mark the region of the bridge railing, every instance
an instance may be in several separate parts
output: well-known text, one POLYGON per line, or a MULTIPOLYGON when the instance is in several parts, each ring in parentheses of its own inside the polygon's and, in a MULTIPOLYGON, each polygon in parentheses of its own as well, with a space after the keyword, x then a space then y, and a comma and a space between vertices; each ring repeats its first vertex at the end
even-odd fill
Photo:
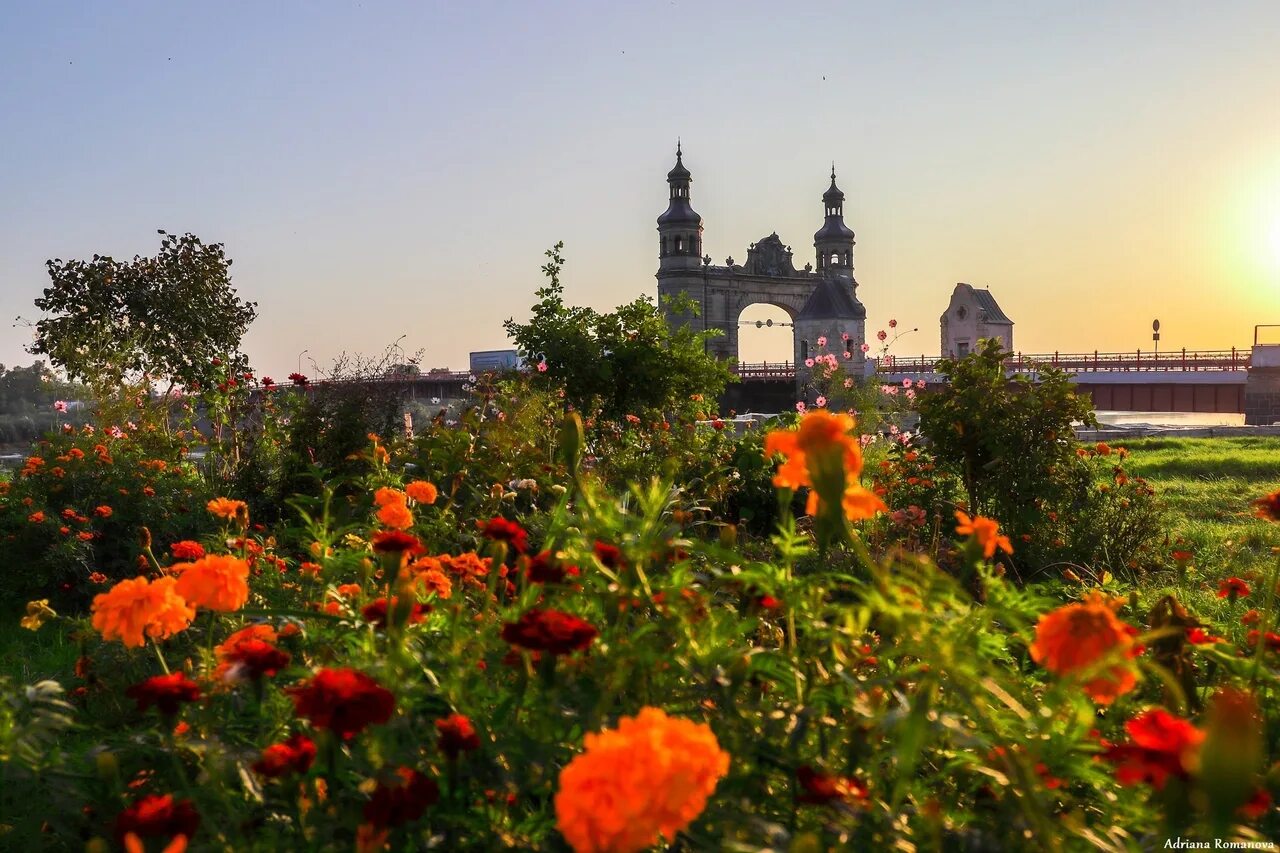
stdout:
POLYGON ((744 379, 794 379, 797 370, 792 362, 782 362, 740 363, 735 365, 732 369, 738 376, 744 379))
MULTIPOLYGON (((1121 353, 1064 353, 1060 352, 1037 354, 1011 353, 1005 360, 1009 370, 1020 372, 1034 370, 1036 366, 1050 365, 1071 373, 1104 372, 1238 371, 1248 370, 1251 354, 1250 350, 1233 348, 1229 350, 1176 350, 1158 353, 1138 351, 1121 353)), ((900 357, 888 356, 878 362, 877 369, 883 373, 933 373, 940 357, 923 355, 918 357, 900 357)))

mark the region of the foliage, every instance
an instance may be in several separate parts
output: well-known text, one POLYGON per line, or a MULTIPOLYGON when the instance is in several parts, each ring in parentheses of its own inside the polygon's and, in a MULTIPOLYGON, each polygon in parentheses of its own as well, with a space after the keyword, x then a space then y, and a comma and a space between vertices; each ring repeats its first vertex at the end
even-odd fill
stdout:
POLYGON ((34 303, 46 315, 37 321, 30 352, 48 356, 53 365, 64 370, 71 379, 83 381, 102 392, 114 392, 129 381, 144 377, 156 383, 195 388, 213 384, 217 367, 223 362, 244 370, 245 358, 239 351, 241 338, 256 315, 256 304, 240 300, 230 281, 228 260, 222 244, 205 244, 191 233, 180 237, 161 231, 161 248, 157 256, 121 261, 95 254, 91 261, 54 259, 45 264, 52 283, 34 303))
POLYGON ((129 425, 101 431, 89 426, 77 432, 57 434, 40 442, 12 481, 0 483, 0 540, 3 544, 5 578, 0 600, 14 602, 36 597, 52 598, 57 605, 82 606, 107 584, 138 573, 137 559, 143 554, 142 527, 147 526, 160 547, 198 535, 211 527, 202 509, 212 492, 184 455, 188 433, 167 436, 158 430, 146 430, 129 425))
MULTIPOLYGON (((546 252, 549 261, 542 269, 549 282, 535 292, 538 301, 527 324, 508 319, 504 326, 527 362, 534 364, 547 383, 565 392, 566 403, 589 415, 599 412, 604 419, 616 421, 629 414, 650 418, 689 411, 694 395, 714 400, 733 377, 727 368, 706 352, 706 340, 717 332, 695 331, 685 324, 671 329, 660 310, 646 296, 606 313, 600 313, 590 308, 565 305, 560 273, 563 267, 562 242, 546 252)), ((676 313, 695 310, 688 299, 668 307, 676 313)))

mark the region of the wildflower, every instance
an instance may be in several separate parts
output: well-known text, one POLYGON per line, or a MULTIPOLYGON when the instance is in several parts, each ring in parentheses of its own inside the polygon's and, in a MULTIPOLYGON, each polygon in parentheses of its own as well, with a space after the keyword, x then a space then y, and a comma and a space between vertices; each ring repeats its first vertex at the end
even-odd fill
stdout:
POLYGON ((121 581, 107 592, 95 596, 92 608, 92 624, 102 635, 104 640, 118 639, 126 646, 143 646, 146 638, 164 639, 187 628, 195 614, 195 610, 176 590, 177 580, 168 576, 152 582, 140 576, 134 579, 121 581))
POLYGON ((896 328, 897 324, 897 320, 895 319, 891 319, 888 323, 889 327, 892 328, 896 328))
POLYGON ((414 522, 412 514, 405 503, 387 503, 378 510, 377 517, 380 523, 387 527, 400 530, 405 530, 412 526, 414 522))
POLYGON ((315 728, 331 730, 342 739, 349 739, 371 724, 382 724, 389 721, 395 709, 395 696, 365 673, 351 669, 320 669, 310 680, 285 690, 293 699, 298 716, 308 719, 315 728))
POLYGON ((869 795, 869 791, 865 783, 853 778, 841 777, 818 770, 808 765, 802 765, 796 769, 796 777, 803 791, 796 799, 802 803, 822 805, 834 802, 865 802, 869 795))
POLYGON ((248 601, 249 591, 247 582, 249 567, 246 561, 230 555, 208 555, 193 562, 173 564, 169 569, 178 574, 176 591, 192 605, 217 611, 232 612, 241 608, 248 601))
POLYGON ((585 735, 583 751, 561 771, 554 801, 558 828, 576 853, 634 853, 656 845, 661 837, 669 843, 703 811, 719 780, 727 774, 730 760, 707 725, 667 716, 661 709, 646 707, 635 717, 623 717, 616 728, 585 735))
POLYGON ((1251 504, 1255 509, 1254 513, 1256 517, 1274 521, 1280 521, 1280 491, 1276 491, 1262 498, 1255 500, 1251 504))
POLYGON ((419 540, 412 535, 399 530, 377 531, 372 538, 372 549, 378 553, 403 554, 420 554, 424 549, 419 540))
POLYGON ((504 624, 501 637, 508 643, 533 651, 547 652, 554 655, 561 655, 587 648, 598 635, 597 629, 588 622, 570 614, 557 610, 533 608, 522 614, 517 622, 504 624))
POLYGON ((126 689, 125 694, 136 701, 139 712, 144 712, 154 705, 163 717, 171 717, 177 714, 182 703, 197 701, 201 696, 200 687, 181 672, 176 672, 171 674, 155 676, 133 685, 126 689))
POLYGON ((229 521, 235 519, 239 513, 247 513, 247 505, 242 501, 221 497, 210 500, 207 504, 207 509, 212 515, 229 521))
POLYGON ((53 407, 56 412, 62 413, 66 413, 68 410, 68 406, 66 402, 61 400, 54 401, 53 407))
POLYGON ((909 377, 903 379, 901 384, 903 388, 910 389, 913 387, 913 380, 909 377))
POLYGON ((1103 758, 1117 765, 1116 778, 1123 786, 1146 782, 1158 790, 1163 788, 1168 778, 1188 779, 1196 753, 1205 736, 1204 732, 1186 720, 1175 716, 1162 709, 1145 711, 1124 725, 1132 742, 1128 744, 1111 745, 1103 752, 1103 758))
POLYGON ((390 783, 379 781, 363 811, 365 823, 379 830, 399 826, 420 819, 427 809, 439 799, 439 789, 437 783, 417 770, 401 767, 395 771, 396 780, 390 783))
POLYGON ((543 373, 547 372, 548 368, 547 364, 545 360, 537 363, 536 367, 538 372, 543 373))
POLYGON ((1229 598, 1234 603, 1238 598, 1250 595, 1250 589, 1246 582, 1236 577, 1230 577, 1220 582, 1217 598, 1229 598))
POLYGON ((867 353, 870 349, 870 345, 864 342, 860 345, 860 349, 863 354, 867 353))
POLYGON ((314 762, 317 752, 315 743, 304 734, 296 733, 286 741, 268 746, 263 751, 260 758, 252 765, 252 769, 260 775, 269 778, 275 778, 292 773, 305 774, 314 762))
POLYGON ((825 347, 827 344, 827 340, 826 336, 819 336, 817 339, 817 347, 825 347))
MULTIPOLYGON (((402 606, 398 597, 393 596, 390 601, 385 597, 379 598, 365 605, 361 611, 362 618, 377 628, 386 628, 388 621, 388 610, 395 611, 402 606)), ((432 608, 414 601, 410 607, 406 621, 411 624, 422 622, 425 618, 425 614, 430 612, 432 608)))
POLYGON ((117 816, 114 827, 117 840, 127 851, 138 851, 143 849, 141 838, 171 838, 172 842, 165 850, 175 853, 185 850, 188 841, 196 832, 200 824, 200 817, 191 800, 175 800, 172 794, 142 796, 117 816))
POLYGON ((406 486, 405 490, 409 497, 418 503, 430 505, 435 503, 438 497, 438 490, 435 485, 427 481, 413 481, 406 486))
POLYGON ((876 336, 878 340, 882 342, 887 339, 887 333, 883 330, 879 330, 876 336))
POLYGON ((825 407, 828 399, 824 396, 820 395, 815 399, 815 405, 820 408, 825 407))
POLYGON ((445 718, 436 720, 434 725, 439 735, 438 747, 449 759, 456 759, 460 753, 474 751, 480 747, 480 739, 469 719, 461 714, 454 713, 445 718))
POLYGON ((40 524, 44 522, 46 518, 44 511, 37 511, 28 515, 28 521, 33 524, 40 524))
MULTIPOLYGON (((1126 625, 1117 619, 1111 606, 1101 592, 1095 591, 1085 601, 1065 605, 1041 617, 1036 625, 1036 637, 1030 648, 1032 658, 1058 676, 1070 676, 1090 670, 1100 661, 1118 653, 1130 658, 1138 654, 1132 634, 1126 625)), ((1082 684, 1084 691, 1100 704, 1109 704, 1136 686, 1136 677, 1127 665, 1117 664, 1082 684)))
POLYGON ((487 522, 476 521, 477 527, 484 537, 496 541, 503 541, 509 543, 516 552, 522 554, 527 551, 527 532, 517 523, 498 516, 491 519, 487 522))
POLYGON ((985 559, 991 559, 994 555, 997 548, 1008 554, 1014 553, 1008 536, 999 535, 998 521, 981 516, 977 516, 971 519, 967 514, 961 511, 955 511, 957 521, 956 534, 972 536, 973 540, 980 546, 985 559))
POLYGON ((48 599, 28 601, 26 608, 26 616, 20 619, 20 626, 29 630, 36 631, 49 619, 57 617, 57 613, 50 608, 48 599))
POLYGON ((98 516, 105 519, 111 517, 113 514, 113 508, 107 505, 101 505, 94 508, 94 513, 98 516))
POLYGON ((813 367, 815 362, 813 358, 806 358, 804 363, 806 367, 813 367))
POLYGON ((200 543, 190 540, 181 540, 170 545, 170 552, 175 559, 183 561, 192 561, 197 560, 205 556, 205 550, 200 543))
POLYGON ((297 372, 294 372, 289 374, 287 378, 297 387, 305 387, 308 383, 308 378, 304 375, 297 372))

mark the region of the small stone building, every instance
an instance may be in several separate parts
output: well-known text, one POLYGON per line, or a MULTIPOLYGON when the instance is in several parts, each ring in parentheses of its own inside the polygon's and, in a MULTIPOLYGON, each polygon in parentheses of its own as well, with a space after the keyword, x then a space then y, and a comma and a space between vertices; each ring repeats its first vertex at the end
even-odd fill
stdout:
POLYGON ((1013 351, 1013 321, 1005 315, 988 289, 978 289, 967 283, 957 283, 947 309, 940 317, 941 351, 942 356, 962 357, 975 350, 979 338, 997 338, 1005 350, 1013 351))
POLYGON ((865 338, 865 309, 856 299, 849 283, 838 278, 828 278, 819 282, 794 321, 795 361, 798 371, 803 371, 807 359, 823 353, 836 354, 845 370, 861 376, 864 360, 861 344, 865 338), (821 336, 827 339, 825 348, 817 345, 821 336))

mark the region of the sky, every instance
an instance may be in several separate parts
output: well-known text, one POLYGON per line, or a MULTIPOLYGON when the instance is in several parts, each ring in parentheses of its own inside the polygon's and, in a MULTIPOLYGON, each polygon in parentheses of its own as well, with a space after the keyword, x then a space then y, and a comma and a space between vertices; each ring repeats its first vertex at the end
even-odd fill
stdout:
MULTIPOLYGON (((430 366, 466 367, 469 351, 507 347, 502 320, 527 318, 547 247, 565 241, 567 299, 604 310, 656 291, 657 233, 677 136, 693 176, 692 202, 704 220, 704 247, 718 264, 775 230, 794 249, 798 267, 810 258, 832 160, 846 196, 845 219, 857 234, 855 271, 870 333, 895 318, 907 333, 894 346, 901 356, 939 352, 938 320, 957 281, 988 287, 1015 324, 1015 348, 1027 352, 1148 350, 1153 318, 1162 321, 1161 351, 1248 346, 1256 324, 1280 321, 1280 2, 993 3, 725 2, 296 3, 0 2, 0 319, 0 364, 24 363, 46 259, 156 253, 159 228, 226 244, 237 289, 260 311, 243 344, 257 369, 274 376, 327 367, 340 352, 374 354, 395 342, 430 366)), ((789 331, 745 329, 743 360, 787 358, 789 331)), ((743 319, 783 315, 752 307, 743 319)))

